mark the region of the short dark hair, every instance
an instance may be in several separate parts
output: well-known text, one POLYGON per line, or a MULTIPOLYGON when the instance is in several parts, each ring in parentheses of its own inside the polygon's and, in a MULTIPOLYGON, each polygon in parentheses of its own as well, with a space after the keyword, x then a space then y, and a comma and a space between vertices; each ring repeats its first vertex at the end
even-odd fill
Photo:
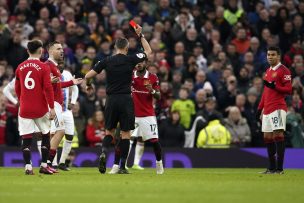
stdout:
POLYGON ((61 43, 57 41, 52 41, 54 42, 50 42, 47 47, 47 51, 48 50, 56 44, 61 44, 61 43))
POLYGON ((42 41, 38 40, 32 40, 28 42, 27 47, 28 50, 30 54, 32 54, 36 53, 39 48, 43 47, 43 45, 42 41))
POLYGON ((278 47, 270 46, 272 47, 268 47, 267 51, 276 51, 278 55, 281 55, 281 52, 279 48, 278 47))
POLYGON ((128 40, 125 38, 118 38, 115 43, 115 47, 118 49, 124 49, 128 44, 128 40))

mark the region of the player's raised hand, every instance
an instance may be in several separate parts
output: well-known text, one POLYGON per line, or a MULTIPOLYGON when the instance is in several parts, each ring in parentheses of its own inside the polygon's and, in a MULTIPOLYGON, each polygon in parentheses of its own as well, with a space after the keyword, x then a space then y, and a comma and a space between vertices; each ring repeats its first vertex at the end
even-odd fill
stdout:
POLYGON ((74 85, 78 85, 82 83, 83 81, 83 79, 81 78, 75 78, 75 75, 72 80, 74 85))
POLYGON ((49 119, 52 120, 54 119, 56 114, 54 109, 50 109, 49 114, 49 119))

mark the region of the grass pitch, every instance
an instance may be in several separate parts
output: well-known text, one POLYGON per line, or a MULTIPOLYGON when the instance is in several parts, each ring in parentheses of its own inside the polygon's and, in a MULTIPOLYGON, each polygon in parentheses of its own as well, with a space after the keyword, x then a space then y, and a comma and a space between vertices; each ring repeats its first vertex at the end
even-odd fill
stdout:
POLYGON ((131 203, 139 202, 142 203, 158 203, 162 202, 167 203, 175 203, 179 202, 192 203, 224 203, 228 202, 239 203, 249 203, 253 202, 264 203, 304 203, 304 170, 286 170, 284 175, 262 175, 257 173, 262 169, 166 169, 164 175, 156 175, 155 169, 146 169, 142 171, 129 170, 133 173, 129 175, 119 175, 99 174, 97 168, 74 168, 69 172, 60 171, 60 174, 50 175, 40 175, 36 167, 34 176, 25 176, 22 168, 0 168, 0 203, 31 203, 36 202, 43 203, 47 202, 88 203, 93 202, 114 203, 118 202, 131 203))

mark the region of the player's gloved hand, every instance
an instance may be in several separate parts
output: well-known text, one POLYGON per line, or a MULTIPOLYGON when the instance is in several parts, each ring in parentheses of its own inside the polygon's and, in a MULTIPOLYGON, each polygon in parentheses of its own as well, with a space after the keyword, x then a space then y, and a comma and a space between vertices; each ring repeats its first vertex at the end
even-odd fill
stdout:
POLYGON ((270 82, 269 82, 265 80, 264 81, 264 85, 268 87, 268 88, 275 89, 275 82, 274 81, 270 82))
POLYGON ((262 111, 261 109, 258 109, 256 113, 256 120, 259 121, 260 121, 261 117, 262 111))

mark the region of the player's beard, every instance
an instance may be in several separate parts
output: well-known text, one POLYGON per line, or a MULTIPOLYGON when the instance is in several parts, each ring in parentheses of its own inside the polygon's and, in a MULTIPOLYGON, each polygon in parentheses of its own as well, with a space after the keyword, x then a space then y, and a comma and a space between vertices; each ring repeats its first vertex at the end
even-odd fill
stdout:
POLYGON ((146 69, 146 67, 142 67, 144 68, 142 70, 138 70, 139 73, 141 74, 145 73, 146 69))

